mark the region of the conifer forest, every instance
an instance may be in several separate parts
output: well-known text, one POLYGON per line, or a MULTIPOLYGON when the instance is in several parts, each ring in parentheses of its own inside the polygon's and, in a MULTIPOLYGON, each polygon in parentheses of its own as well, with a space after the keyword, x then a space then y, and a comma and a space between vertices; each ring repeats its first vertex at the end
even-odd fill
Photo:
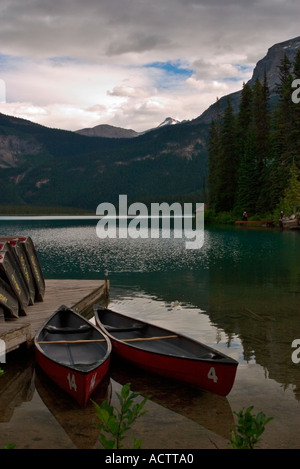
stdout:
POLYGON ((292 97, 293 89, 292 84, 295 79, 300 78, 300 49, 292 64, 285 54, 279 66, 279 81, 276 85, 276 100, 271 99, 266 74, 263 81, 256 80, 255 85, 251 88, 248 84, 244 84, 238 111, 235 115, 229 97, 224 112, 212 121, 210 132, 209 151, 209 208, 216 214, 223 212, 230 213, 239 218, 245 209, 250 217, 277 216, 282 209, 288 217, 300 204, 300 103, 295 103, 292 97))

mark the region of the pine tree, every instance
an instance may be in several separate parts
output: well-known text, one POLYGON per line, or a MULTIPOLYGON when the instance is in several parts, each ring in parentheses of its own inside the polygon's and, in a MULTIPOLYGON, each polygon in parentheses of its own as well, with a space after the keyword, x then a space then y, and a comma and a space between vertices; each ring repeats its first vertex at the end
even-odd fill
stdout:
POLYGON ((245 136, 251 123, 252 117, 252 105, 253 95, 252 90, 249 84, 244 84, 243 86, 237 120, 237 138, 240 140, 238 144, 239 146, 239 150, 243 150, 243 145, 245 141, 245 136))
POLYGON ((209 205, 214 209, 219 206, 221 195, 221 189, 222 167, 222 144, 221 140, 222 126, 222 120, 223 118, 220 111, 220 104, 218 98, 216 103, 217 109, 216 117, 211 124, 209 144, 209 175, 208 179, 209 193, 209 205))
POLYGON ((237 186, 235 197, 235 202, 234 207, 236 211, 252 210, 253 207, 249 208, 249 177, 252 171, 250 171, 250 166, 252 166, 250 144, 248 140, 248 135, 249 129, 252 125, 252 89, 248 84, 244 84, 241 95, 241 99, 237 119, 237 130, 236 134, 238 159, 237 186))
POLYGON ((210 170, 209 177, 210 201, 217 212, 235 209, 261 214, 273 211, 280 201, 285 204, 300 205, 298 197, 300 190, 299 174, 297 172, 300 167, 300 103, 292 103, 292 83, 295 78, 300 78, 300 49, 293 64, 284 56, 279 67, 279 82, 277 86, 278 102, 271 113, 269 103, 269 90, 265 73, 263 84, 257 80, 252 90, 248 84, 244 85, 238 114, 234 116, 229 97, 222 120, 212 122, 210 141, 210 170))
MULTIPOLYGON (((293 122, 292 135, 291 137, 293 141, 294 145, 294 158, 298 167, 300 167, 300 103, 296 103, 292 102, 293 112, 293 122)), ((293 79, 300 79, 300 48, 296 55, 295 60, 293 66, 293 79)), ((290 90, 293 92, 295 89, 290 90)))
POLYGON ((257 153, 257 149, 255 135, 255 128, 252 120, 245 137, 244 151, 241 158, 239 169, 239 176, 236 200, 235 209, 240 211, 241 213, 245 210, 250 214, 255 214, 257 202, 257 161, 256 157, 257 153))
POLYGON ((296 210, 300 203, 300 190, 299 171, 294 160, 291 166, 289 178, 289 183, 284 193, 284 197, 281 205, 285 207, 285 210, 296 214, 296 210))
POLYGON ((264 77, 263 84, 257 79, 253 90, 253 117, 255 132, 254 136, 256 144, 256 172, 255 176, 257 184, 257 197, 256 212, 261 213, 269 211, 271 208, 271 203, 269 185, 270 146, 270 120, 269 89, 267 81, 266 73, 264 73, 264 77))
POLYGON ((221 163, 222 159, 221 152, 221 135, 220 122, 212 121, 211 126, 210 132, 209 149, 209 203, 212 208, 218 205, 218 200, 220 196, 221 186, 221 163))
POLYGON ((292 85, 293 77, 291 71, 291 64, 286 54, 285 54, 279 67, 279 74, 280 82, 277 86, 277 91, 279 100, 275 107, 273 114, 272 150, 273 154, 272 169, 272 191, 273 199, 272 201, 274 206, 278 203, 288 182, 290 166, 295 156, 295 146, 292 138, 294 121, 294 108, 291 96, 292 85))
POLYGON ((220 197, 216 206, 217 211, 228 211, 232 210, 234 203, 236 190, 238 166, 237 163, 236 132, 235 119, 230 99, 229 97, 227 101, 227 106, 224 112, 221 135, 221 151, 222 163, 220 166, 220 190, 221 192, 220 197))

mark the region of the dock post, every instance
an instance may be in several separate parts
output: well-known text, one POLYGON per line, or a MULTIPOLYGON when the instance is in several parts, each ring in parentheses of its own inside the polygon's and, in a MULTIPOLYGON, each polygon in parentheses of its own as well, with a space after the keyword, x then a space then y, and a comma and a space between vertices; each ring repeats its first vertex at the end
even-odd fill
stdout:
POLYGON ((107 296, 108 294, 109 289, 108 284, 108 270, 106 270, 104 271, 105 279, 105 292, 107 296))

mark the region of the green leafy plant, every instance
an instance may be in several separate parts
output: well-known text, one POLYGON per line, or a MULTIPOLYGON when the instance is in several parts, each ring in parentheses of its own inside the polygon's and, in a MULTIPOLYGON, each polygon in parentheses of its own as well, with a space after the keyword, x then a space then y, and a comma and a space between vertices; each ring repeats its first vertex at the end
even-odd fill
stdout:
POLYGON ((1 377, 4 373, 4 370, 0 368, 0 375, 1 377))
MULTIPOLYGON (((94 402, 93 403, 96 409, 96 417, 102 422, 96 426, 100 429, 100 436, 102 444, 105 449, 122 449, 122 442, 124 439, 126 434, 130 429, 135 420, 147 412, 142 409, 149 398, 145 398, 139 403, 134 403, 139 394, 131 391, 129 382, 123 386, 120 394, 116 392, 120 406, 119 410, 108 404, 106 400, 100 405, 94 402)), ((142 441, 141 439, 137 441, 133 435, 133 441, 134 449, 140 449, 142 441)))
POLYGON ((253 449, 258 442, 260 437, 263 433, 265 429, 266 424, 274 418, 267 418, 263 412, 259 412, 256 416, 252 414, 253 406, 249 406, 246 410, 242 409, 239 413, 235 412, 233 413, 238 417, 238 421, 236 425, 235 430, 231 430, 231 444, 234 449, 253 449))
POLYGON ((14 449, 16 447, 15 443, 11 443, 7 445, 3 448, 6 449, 14 449))

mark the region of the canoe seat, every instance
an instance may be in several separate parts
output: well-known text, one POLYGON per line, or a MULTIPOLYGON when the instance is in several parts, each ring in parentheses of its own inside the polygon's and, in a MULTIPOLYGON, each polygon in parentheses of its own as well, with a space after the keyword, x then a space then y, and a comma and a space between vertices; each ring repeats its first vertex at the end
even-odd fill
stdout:
POLYGON ((82 325, 79 327, 78 328, 74 327, 58 327, 50 325, 44 327, 46 328, 44 328, 47 332, 54 333, 75 333, 86 332, 92 329, 92 326, 89 326, 87 323, 86 325, 82 325))
POLYGON ((103 324, 103 325, 108 332, 121 332, 139 330, 143 329, 147 326, 142 324, 137 324, 132 326, 124 327, 116 327, 103 324))

